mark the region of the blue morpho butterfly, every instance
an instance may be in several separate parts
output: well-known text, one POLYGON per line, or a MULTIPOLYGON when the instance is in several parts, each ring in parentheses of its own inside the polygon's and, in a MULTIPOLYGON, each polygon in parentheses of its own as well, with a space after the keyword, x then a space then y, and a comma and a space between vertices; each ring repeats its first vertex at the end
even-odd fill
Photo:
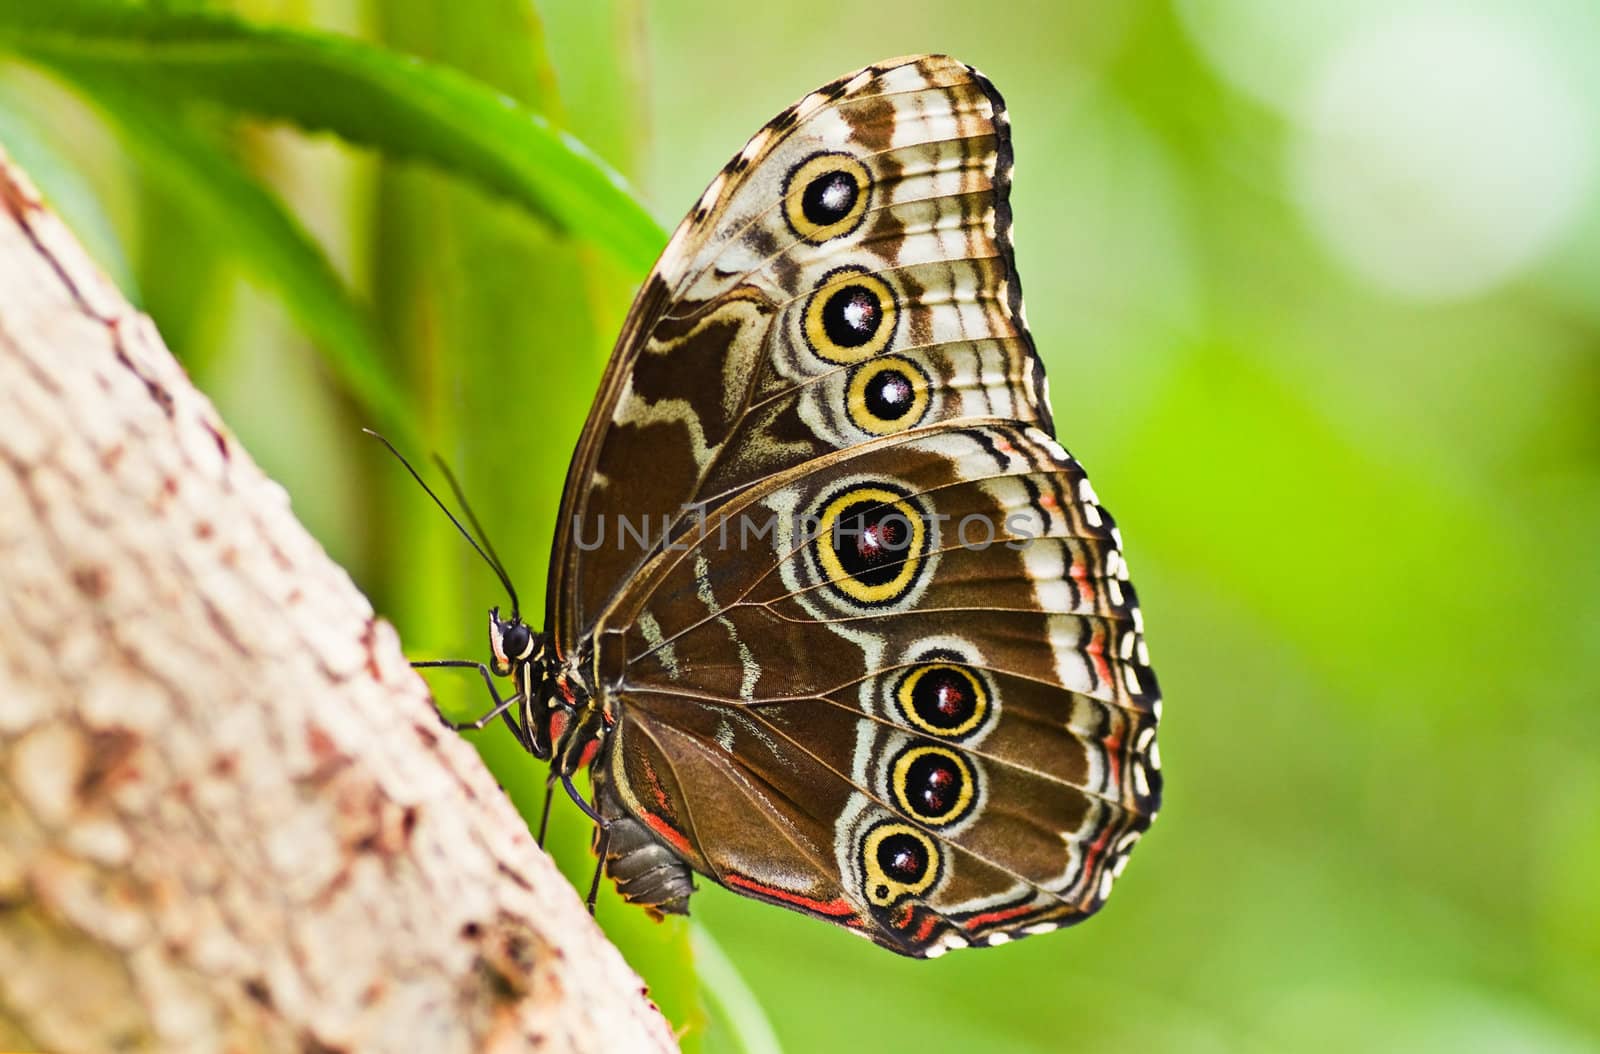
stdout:
POLYGON ((630 311, 571 463, 559 516, 542 631, 527 625, 498 555, 459 524, 511 593, 510 617, 489 612, 490 662, 421 662, 478 669, 495 703, 470 729, 500 718, 596 825, 599 862, 624 897, 655 913, 686 913, 695 872, 735 892, 826 920, 901 954, 929 958, 957 946, 994 944, 1078 922, 1099 909, 1161 799, 1155 738, 1160 702, 1117 529, 1079 466, 1055 440, 1043 369, 1025 324, 1011 241, 1012 140, 1001 96, 978 71, 944 56, 919 56, 872 65, 812 92, 771 121, 725 166, 675 233, 630 311), (582 768, 593 777, 592 802, 572 782, 582 768))

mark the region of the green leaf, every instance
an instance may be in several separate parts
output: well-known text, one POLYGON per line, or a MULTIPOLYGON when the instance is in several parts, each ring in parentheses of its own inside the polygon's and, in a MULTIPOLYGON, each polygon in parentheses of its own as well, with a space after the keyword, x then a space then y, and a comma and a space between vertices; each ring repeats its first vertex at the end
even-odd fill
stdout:
POLYGON ((623 179, 579 141, 513 99, 450 69, 342 36, 284 27, 268 27, 219 13, 146 9, 86 0, 0 6, 0 45, 40 63, 78 70, 94 69, 138 79, 138 83, 211 100, 259 117, 288 121, 310 130, 325 130, 393 156, 429 161, 513 199, 565 233, 593 241, 639 276, 649 269, 665 240, 664 233, 631 194, 623 179))
POLYGON ((159 101, 123 78, 64 62, 59 70, 84 89, 119 130, 150 178, 160 182, 218 229, 225 229, 243 267, 279 293, 286 308, 316 344, 329 368, 343 381, 350 394, 398 438, 410 441, 414 435, 410 402, 394 382, 363 310, 353 302, 319 247, 280 202, 211 141, 180 122, 159 101))
POLYGON ((703 925, 690 923, 690 940, 701 985, 713 1025, 709 1033, 722 1048, 740 1054, 781 1054, 782 1047, 760 1002, 731 959, 703 925))

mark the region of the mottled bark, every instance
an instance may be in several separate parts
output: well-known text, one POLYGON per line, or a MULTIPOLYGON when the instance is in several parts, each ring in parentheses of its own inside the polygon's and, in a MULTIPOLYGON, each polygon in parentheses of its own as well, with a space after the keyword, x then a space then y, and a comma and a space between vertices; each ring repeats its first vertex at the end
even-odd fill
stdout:
POLYGON ((95 1050, 668 1050, 672 1033, 467 745, 439 725, 390 628, 293 517, 285 491, 262 474, 166 350, 150 321, 129 306, 0 153, 0 1049, 95 1050))

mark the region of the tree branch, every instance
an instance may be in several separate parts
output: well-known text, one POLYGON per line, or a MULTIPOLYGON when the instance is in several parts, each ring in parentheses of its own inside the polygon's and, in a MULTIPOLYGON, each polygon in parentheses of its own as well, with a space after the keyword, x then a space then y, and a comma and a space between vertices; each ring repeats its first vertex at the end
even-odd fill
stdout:
POLYGON ((392 631, 292 516, 285 491, 263 475, 167 352, 149 320, 130 307, 0 152, 0 1048, 214 1050, 672 1050, 671 1030, 467 745, 440 726, 392 631))

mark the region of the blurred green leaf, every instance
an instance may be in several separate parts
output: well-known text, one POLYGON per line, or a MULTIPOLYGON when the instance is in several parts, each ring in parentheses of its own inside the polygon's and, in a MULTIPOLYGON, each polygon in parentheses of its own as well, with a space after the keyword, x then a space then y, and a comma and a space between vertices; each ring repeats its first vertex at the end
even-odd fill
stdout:
POLYGON ((650 141, 645 110, 649 69, 645 56, 646 0, 584 0, 540 4, 540 18, 549 39, 550 62, 563 90, 561 113, 567 126, 582 129, 584 141, 624 173, 635 173, 650 141))
POLYGON ((57 68, 81 87, 120 130, 149 177, 160 182, 219 230, 226 230, 243 266, 277 291, 285 305, 317 345, 330 369, 344 382, 351 394, 393 434, 410 442, 415 437, 409 400, 394 381, 363 312, 352 300, 320 249, 282 205, 214 142, 186 127, 163 103, 124 78, 66 62, 57 68))
POLYGON ((93 68, 136 78, 144 85, 214 100, 259 117, 289 121, 311 130, 325 130, 393 156, 428 161, 508 196, 564 232, 594 242, 640 275, 649 269, 666 236, 633 197, 623 180, 580 142, 512 98, 456 72, 347 37, 253 23, 224 14, 148 9, 91 0, 57 0, 0 7, 0 46, 42 63, 82 71, 93 68))
POLYGON ((705 927, 690 923, 690 942, 712 1020, 722 1027, 711 1034, 720 1040, 713 1049, 733 1051, 739 1054, 781 1054, 782 1047, 759 1001, 739 972, 737 967, 705 927))

